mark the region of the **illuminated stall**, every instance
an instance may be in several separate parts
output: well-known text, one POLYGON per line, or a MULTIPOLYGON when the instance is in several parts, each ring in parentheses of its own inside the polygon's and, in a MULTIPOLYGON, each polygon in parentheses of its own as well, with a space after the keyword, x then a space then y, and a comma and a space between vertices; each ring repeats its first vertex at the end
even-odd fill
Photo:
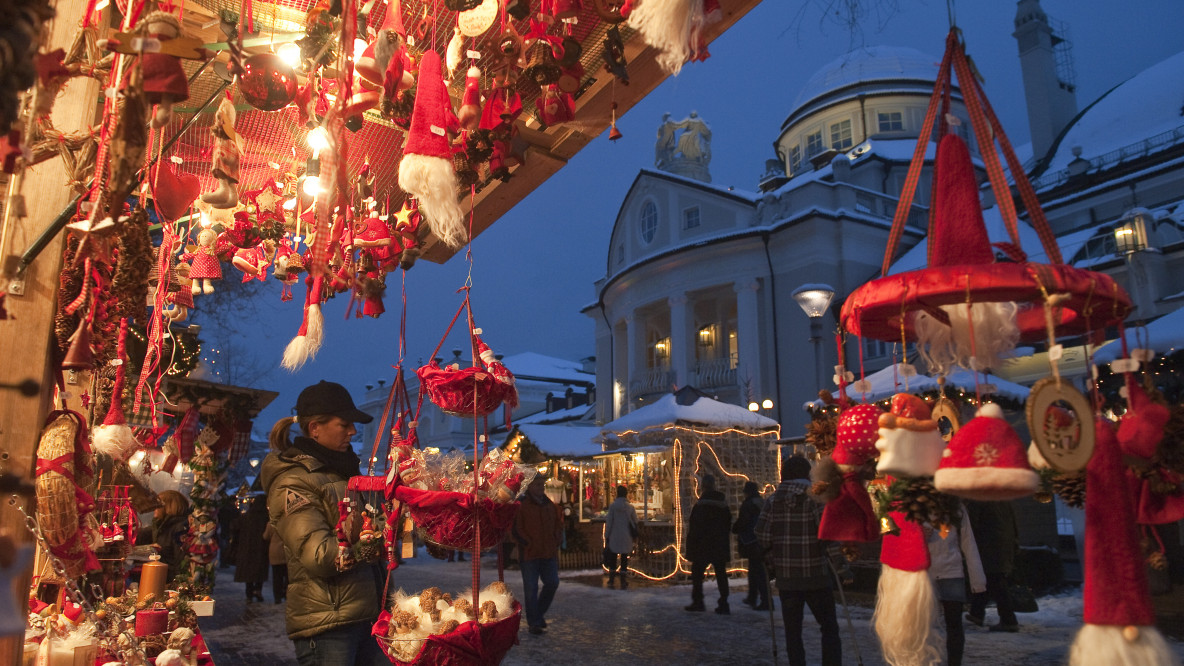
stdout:
MULTIPOLYGON (((764 492, 771 492, 778 482, 780 459, 778 422, 739 406, 715 401, 693 387, 686 387, 605 425, 600 436, 605 451, 594 458, 595 474, 584 473, 582 478, 595 480, 583 486, 592 508, 614 497, 617 484, 630 488, 628 496, 642 518, 642 527, 630 564, 631 572, 650 578, 663 580, 689 572, 689 562, 682 557, 686 519, 699 494, 699 479, 706 474, 714 475, 730 506, 736 509, 743 499, 744 482, 756 480, 764 492)), ((740 562, 739 556, 733 553, 733 561, 740 562)))

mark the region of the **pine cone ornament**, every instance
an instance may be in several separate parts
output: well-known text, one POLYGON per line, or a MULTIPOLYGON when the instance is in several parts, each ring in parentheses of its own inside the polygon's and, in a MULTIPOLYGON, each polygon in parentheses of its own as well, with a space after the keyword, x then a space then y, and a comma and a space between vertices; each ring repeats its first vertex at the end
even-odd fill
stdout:
POLYGON ((814 446, 820 455, 827 455, 835 448, 836 440, 837 415, 828 413, 815 416, 807 426, 807 432, 805 436, 806 442, 814 446))
POLYGON ((895 480, 888 489, 886 498, 888 510, 903 512, 909 521, 919 524, 927 524, 938 526, 953 524, 954 516, 949 496, 937 491, 931 477, 915 477, 895 480))
POLYGON ((1074 508, 1084 508, 1086 486, 1084 473, 1064 474, 1054 476, 1051 481, 1053 491, 1064 501, 1067 506, 1074 508))

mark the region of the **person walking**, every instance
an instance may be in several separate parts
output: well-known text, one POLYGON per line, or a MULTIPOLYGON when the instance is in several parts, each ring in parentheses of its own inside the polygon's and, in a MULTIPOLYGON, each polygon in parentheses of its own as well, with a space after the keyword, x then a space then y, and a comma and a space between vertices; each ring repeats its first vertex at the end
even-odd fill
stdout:
POLYGON ((558 567, 558 552, 563 539, 563 519, 560 508, 545 494, 545 478, 537 474, 528 485, 522 499, 513 527, 513 535, 519 546, 519 559, 523 583, 525 608, 529 633, 542 636, 547 626, 545 615, 553 600, 559 584, 558 567), (539 590, 540 579, 543 586, 539 590))
POLYGON ((265 546, 264 533, 268 527, 269 519, 266 498, 261 496, 252 500, 246 513, 237 521, 235 540, 238 545, 236 552, 234 581, 246 583, 246 601, 263 601, 262 587, 268 576, 268 556, 265 546))
POLYGON ((636 510, 627 498, 628 488, 620 484, 616 490, 616 498, 608 509, 605 525, 605 551, 610 554, 607 564, 609 569, 608 586, 613 588, 615 577, 619 572, 622 590, 628 588, 628 558, 634 546, 634 540, 638 533, 638 520, 636 510))
POLYGON ((951 498, 956 510, 952 513, 960 518, 944 538, 940 530, 928 525, 923 526, 931 561, 929 572, 933 579, 938 600, 941 605, 946 631, 946 665, 951 666, 961 666, 965 640, 962 617, 963 605, 967 600, 966 591, 967 577, 972 593, 980 593, 986 590, 986 582, 973 530, 965 509, 957 498, 951 498))
POLYGON ((737 537, 739 554, 748 560, 748 577, 749 589, 743 603, 757 610, 763 611, 769 609, 768 580, 765 567, 763 550, 755 533, 756 524, 765 503, 760 494, 758 483, 749 480, 744 487, 745 500, 740 505, 737 518, 731 529, 737 537))
POLYGON ((717 490, 715 476, 708 474, 703 476, 700 483, 702 492, 699 499, 692 508, 689 518, 685 542, 685 556, 691 563, 692 603, 684 609, 693 612, 705 612, 703 585, 706 569, 710 565, 714 570, 719 596, 719 600, 715 612, 722 615, 730 614, 727 565, 730 560, 731 549, 730 530, 732 522, 732 513, 723 493, 717 490))
POLYGON ((826 666, 839 666, 842 662, 840 637, 829 566, 847 570, 837 544, 820 541, 817 537, 823 507, 809 496, 811 466, 804 457, 790 456, 783 459, 781 469, 781 482, 759 516, 755 531, 762 548, 771 554, 772 569, 781 602, 787 655, 790 666, 805 666, 807 662, 802 637, 804 606, 808 606, 821 630, 821 665, 826 666))
MULTIPOLYGON (((381 609, 382 571, 377 563, 362 560, 360 555, 372 553, 375 549, 352 547, 339 554, 336 526, 339 518, 338 502, 345 499, 348 479, 359 474, 360 460, 349 443, 357 431, 353 423, 369 423, 373 417, 357 409, 347 390, 339 384, 323 381, 304 389, 296 400, 296 416, 279 420, 272 429, 270 439, 271 451, 263 462, 261 474, 271 521, 286 550, 290 580, 286 610, 286 631, 293 641, 300 666, 384 666, 390 663, 369 632, 381 609), (291 425, 298 425, 302 435, 289 440, 291 425)), ((351 545, 356 546, 360 527, 360 512, 354 512, 346 526, 351 545)))
POLYGON ((1008 589, 1008 579, 1014 568, 1014 553, 1018 548, 1018 536, 1014 511, 1010 502, 967 501, 965 507, 976 538, 977 546, 986 580, 986 591, 973 595, 966 620, 978 626, 984 626, 987 601, 994 601, 1000 622, 989 626, 989 631, 1018 632, 1019 626, 1008 589))
POLYGON ((278 604, 284 601, 286 597, 288 582, 288 572, 287 557, 282 540, 279 536, 273 525, 269 522, 264 532, 264 538, 268 544, 268 560, 271 567, 271 572, 274 604, 278 604))

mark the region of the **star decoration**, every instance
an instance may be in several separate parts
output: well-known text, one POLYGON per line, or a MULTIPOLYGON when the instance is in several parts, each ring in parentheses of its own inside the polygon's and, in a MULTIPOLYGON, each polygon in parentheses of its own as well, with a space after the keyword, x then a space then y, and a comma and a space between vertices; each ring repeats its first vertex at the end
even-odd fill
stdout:
POLYGON ((396 220, 395 228, 398 233, 405 234, 409 234, 413 235, 417 232, 421 216, 418 210, 418 205, 409 199, 404 201, 402 208, 395 214, 396 220))
POLYGON ((975 449, 974 456, 976 463, 980 466, 988 466, 993 464, 999 457, 999 453, 995 446, 986 443, 978 445, 975 449))

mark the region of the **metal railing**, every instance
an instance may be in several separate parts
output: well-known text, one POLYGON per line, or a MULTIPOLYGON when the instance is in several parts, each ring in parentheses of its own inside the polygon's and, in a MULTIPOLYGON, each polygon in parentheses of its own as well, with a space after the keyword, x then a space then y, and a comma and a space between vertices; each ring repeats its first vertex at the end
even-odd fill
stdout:
POLYGON ((659 366, 642 370, 629 384, 629 394, 633 397, 662 392, 669 392, 674 383, 674 376, 669 366, 659 366))
POLYGON ((691 383, 697 387, 705 389, 736 385, 736 364, 733 358, 724 357, 697 362, 695 367, 694 378, 691 383))
MULTIPOLYGON (((1175 128, 1108 152, 1090 159, 1088 170, 1095 170, 1114 165, 1133 158, 1147 155, 1158 149, 1169 147, 1184 141, 1184 125, 1175 128)), ((1032 181, 1033 186, 1037 191, 1057 186, 1067 182, 1070 176, 1068 168, 1048 173, 1032 181)))

